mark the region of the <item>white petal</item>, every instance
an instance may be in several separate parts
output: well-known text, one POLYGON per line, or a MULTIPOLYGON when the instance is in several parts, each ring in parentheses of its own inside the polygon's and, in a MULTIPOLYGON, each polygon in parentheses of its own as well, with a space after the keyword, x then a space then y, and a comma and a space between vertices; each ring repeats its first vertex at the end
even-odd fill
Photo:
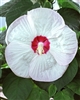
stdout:
POLYGON ((36 8, 38 9, 34 9, 28 12, 28 16, 31 16, 32 19, 38 34, 39 35, 43 35, 49 37, 47 38, 52 38, 52 36, 56 37, 56 35, 60 35, 59 34, 58 30, 62 28, 62 26, 63 28, 65 24, 63 19, 57 12, 47 8, 36 8))
POLYGON ((32 61, 30 65, 29 74, 32 79, 38 81, 42 81, 47 82, 54 81, 61 77, 64 73, 66 70, 68 66, 67 65, 65 66, 59 65, 55 60, 51 54, 45 54, 38 56, 34 59, 32 61))
MULTIPOLYGON (((10 42, 14 41, 12 40, 17 40, 22 42, 30 44, 31 41, 33 40, 37 33, 36 34, 36 30, 35 27, 31 26, 31 24, 29 23, 27 15, 24 15, 20 17, 15 20, 9 27, 7 31, 6 39, 5 40, 7 44, 10 42)), ((31 21, 30 20, 30 22, 31 22, 31 21)))
POLYGON ((7 44, 13 41, 13 40, 17 40, 25 43, 30 44, 31 42, 34 38, 35 37, 38 35, 48 36, 46 37, 48 38, 57 37, 61 34, 59 30, 64 27, 65 24, 63 18, 56 12, 50 9, 46 8, 36 8, 38 9, 34 9, 28 12, 28 15, 24 15, 15 20, 9 27, 7 31, 6 39, 5 39, 7 44))
POLYGON ((72 61, 76 54, 78 48, 78 44, 75 32, 71 30, 68 26, 65 26, 62 30, 62 31, 61 35, 57 38, 56 38, 54 42, 54 39, 50 40, 50 51, 51 53, 54 57, 58 64, 59 63, 61 65, 67 65, 72 61))
POLYGON ((35 54, 31 48, 31 47, 25 44, 17 42, 11 42, 7 47, 5 51, 5 54, 6 60, 9 66, 14 73, 19 76, 22 77, 28 78, 29 76, 29 72, 28 74, 29 68, 29 64, 33 58, 34 58, 35 54))

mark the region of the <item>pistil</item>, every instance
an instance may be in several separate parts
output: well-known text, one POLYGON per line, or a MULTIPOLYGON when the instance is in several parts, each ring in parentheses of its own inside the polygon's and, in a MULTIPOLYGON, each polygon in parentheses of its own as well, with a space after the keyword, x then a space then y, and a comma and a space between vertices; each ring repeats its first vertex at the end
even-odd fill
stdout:
POLYGON ((39 43, 37 48, 36 53, 38 53, 40 55, 44 54, 43 43, 39 43))

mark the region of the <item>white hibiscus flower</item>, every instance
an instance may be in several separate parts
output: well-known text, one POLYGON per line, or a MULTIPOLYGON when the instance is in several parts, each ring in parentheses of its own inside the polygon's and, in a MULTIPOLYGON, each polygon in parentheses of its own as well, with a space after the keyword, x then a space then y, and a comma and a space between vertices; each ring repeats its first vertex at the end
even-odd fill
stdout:
POLYGON ((77 51, 77 45, 78 45, 76 36, 75 32, 70 29, 65 23, 62 17, 56 12, 50 9, 46 8, 37 8, 28 12, 28 14, 22 16, 17 19, 9 26, 6 37, 6 43, 9 45, 6 47, 5 54, 6 60, 12 71, 17 75, 21 77, 28 78, 32 78, 33 80, 42 81, 48 82, 57 80, 59 78, 63 75, 67 68, 69 64, 73 59, 77 51))

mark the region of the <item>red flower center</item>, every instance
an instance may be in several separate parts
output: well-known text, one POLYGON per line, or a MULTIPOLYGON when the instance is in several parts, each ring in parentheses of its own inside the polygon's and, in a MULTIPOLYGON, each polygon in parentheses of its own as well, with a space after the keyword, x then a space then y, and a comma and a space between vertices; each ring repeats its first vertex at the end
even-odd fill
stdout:
POLYGON ((43 54, 47 53, 47 51, 48 51, 50 47, 50 43, 48 39, 44 36, 39 35, 41 36, 36 36, 33 40, 31 46, 34 52, 40 55, 43 54))

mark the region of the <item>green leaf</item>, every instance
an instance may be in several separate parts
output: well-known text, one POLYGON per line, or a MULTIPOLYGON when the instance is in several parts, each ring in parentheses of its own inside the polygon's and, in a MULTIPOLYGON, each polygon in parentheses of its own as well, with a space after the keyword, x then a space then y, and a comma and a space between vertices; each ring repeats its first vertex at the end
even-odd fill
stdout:
POLYGON ((21 1, 22 0, 9 0, 11 1, 6 3, 2 6, 0 6, 0 16, 6 16, 7 12, 17 3, 21 1))
POLYGON ((0 52, 3 53, 5 48, 5 45, 0 44, 0 52))
POLYGON ((67 70, 63 76, 61 78, 54 82, 57 87, 58 91, 60 91, 60 89, 61 89, 65 86, 70 82, 71 82, 77 73, 78 69, 78 64, 76 59, 75 58, 69 66, 67 70))
MULTIPOLYGON (((40 4, 38 3, 36 3, 30 7, 29 10, 30 10, 40 7, 40 4)), ((27 11, 26 11, 24 12, 22 13, 25 14, 26 14, 27 11)))
POLYGON ((2 27, 1 29, 0 27, 0 31, 2 31, 2 32, 6 30, 6 27, 2 27))
POLYGON ((0 67, 0 79, 2 76, 2 71, 0 67))
POLYGON ((22 78, 16 76, 12 73, 10 73, 5 79, 3 83, 3 91, 6 97, 10 100, 26 100, 27 99, 29 95, 32 90, 34 84, 33 83, 30 79, 22 78))
POLYGON ((49 3, 48 1, 44 3, 44 7, 47 8, 51 8, 52 7, 50 1, 49 3))
POLYGON ((55 94, 57 90, 57 87, 53 84, 51 84, 48 89, 49 95, 49 97, 53 97, 55 94))
POLYGON ((50 86, 52 82, 42 82, 34 81, 35 84, 42 89, 47 91, 49 86, 50 86))
POLYGON ((28 9, 29 10, 32 5, 33 5, 31 1, 29 0, 21 0, 18 2, 10 8, 6 15, 6 19, 8 27, 16 18, 17 18, 23 14, 23 12, 25 12, 26 10, 26 14, 28 9))
POLYGON ((4 54, 0 53, 0 60, 3 60, 3 55, 4 54))
POLYGON ((54 100, 74 100, 73 94, 70 90, 66 89, 63 90, 59 92, 54 96, 54 100))
POLYGON ((5 44, 5 40, 6 32, 5 30, 4 32, 0 33, 0 44, 5 44))
POLYGON ((80 6, 70 0, 58 0, 59 5, 63 8, 70 8, 74 9, 80 13, 80 6))
MULTIPOLYGON (((53 3, 53 1, 55 2, 55 0, 48 0, 49 2, 53 3)), ((46 0, 47 1, 47 0, 46 0)))
POLYGON ((77 37, 79 40, 80 36, 80 31, 76 32, 77 33, 77 37))
POLYGON ((44 3, 48 0, 37 0, 40 2, 44 3))
POLYGON ((8 25, 9 26, 14 20, 22 15, 27 14, 27 10, 28 11, 34 8, 39 7, 39 4, 37 3, 33 5, 31 1, 29 0, 19 0, 21 1, 15 4, 15 5, 11 7, 11 10, 10 8, 6 15, 7 26, 8 25))
POLYGON ((9 68, 8 64, 6 63, 5 63, 1 65, 1 68, 4 69, 9 68))
POLYGON ((2 77, 0 79, 0 84, 2 84, 4 80, 9 73, 11 73, 11 71, 8 67, 7 69, 1 69, 2 71, 2 77))
MULTIPOLYGON (((79 69, 78 68, 79 76, 79 77, 75 77, 78 78, 80 78, 80 46, 80 41, 78 41, 78 49, 79 47, 76 57, 78 63, 79 69)), ((80 38, 79 37, 79 39, 80 39, 80 38)), ((77 74, 78 74, 78 73, 77 72, 77 74)))
POLYGON ((80 95, 80 80, 76 80, 72 82, 71 82, 67 87, 73 91, 75 93, 79 95, 80 95))
POLYGON ((80 31, 80 14, 76 11, 72 9, 67 8, 63 8, 58 11, 65 21, 65 22, 68 26, 74 30, 76 30, 80 31))
POLYGON ((35 86, 34 87, 32 91, 27 100, 49 100, 49 97, 47 92, 43 90, 42 91, 39 87, 35 86))
POLYGON ((45 0, 38 0, 38 1, 43 8, 44 3, 47 1, 45 0))

